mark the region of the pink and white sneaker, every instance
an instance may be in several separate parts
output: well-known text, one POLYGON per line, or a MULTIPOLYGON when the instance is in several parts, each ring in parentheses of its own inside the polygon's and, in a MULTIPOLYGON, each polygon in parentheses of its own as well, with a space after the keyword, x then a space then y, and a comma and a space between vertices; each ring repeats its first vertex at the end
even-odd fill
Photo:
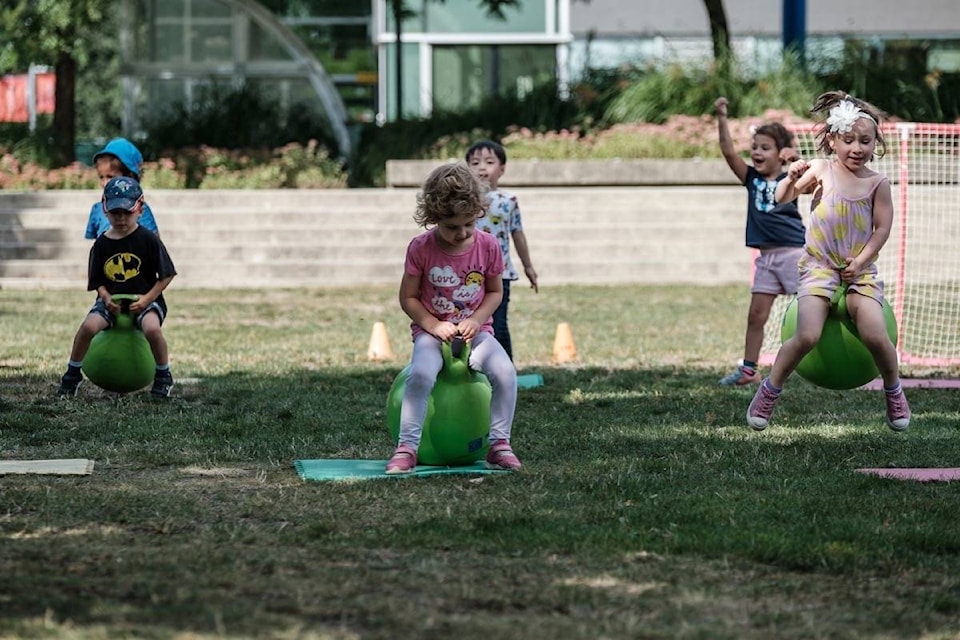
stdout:
POLYGON ((897 432, 901 432, 907 430, 909 426, 911 417, 911 412, 904 393, 902 389, 895 393, 884 393, 887 411, 886 415, 887 423, 890 429, 897 432))
POLYGON ((508 441, 502 439, 492 442, 486 457, 485 466, 489 469, 509 470, 511 471, 520 469, 522 465, 517 457, 514 453, 508 441))
POLYGON ((761 431, 765 429, 772 416, 776 402, 780 395, 767 388, 767 382, 763 381, 760 385, 756 393, 747 410, 747 421, 750 427, 757 431, 761 431))
POLYGON ((385 473, 390 475, 412 473, 416 467, 417 461, 417 451, 408 445, 401 444, 397 448, 392 456, 386 465, 385 473))

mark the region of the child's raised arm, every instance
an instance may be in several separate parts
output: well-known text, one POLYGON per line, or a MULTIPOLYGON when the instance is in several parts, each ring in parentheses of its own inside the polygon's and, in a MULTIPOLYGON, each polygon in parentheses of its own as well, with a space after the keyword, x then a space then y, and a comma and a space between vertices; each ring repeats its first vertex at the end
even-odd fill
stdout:
POLYGON ((728 102, 727 98, 720 96, 715 102, 715 110, 717 118, 720 149, 722 154, 730 168, 734 173, 741 184, 743 183, 747 175, 748 167, 745 161, 740 157, 735 148, 729 130, 727 118, 727 112, 728 102))

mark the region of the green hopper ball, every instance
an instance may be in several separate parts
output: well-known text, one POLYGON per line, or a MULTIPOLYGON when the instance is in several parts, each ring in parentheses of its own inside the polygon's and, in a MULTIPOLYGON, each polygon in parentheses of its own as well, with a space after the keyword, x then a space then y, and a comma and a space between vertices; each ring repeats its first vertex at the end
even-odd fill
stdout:
MULTIPOLYGON (((862 342, 855 325, 847 310, 846 302, 847 286, 842 286, 835 294, 831 302, 831 308, 823 327, 821 337, 815 346, 798 364, 796 371, 802 378, 820 387, 837 390, 852 389, 863 385, 878 377, 879 373, 871 353, 862 342)), ((781 329, 781 340, 785 343, 796 331, 798 301, 794 299, 785 312, 781 329)), ((889 303, 884 299, 882 303, 887 333, 894 345, 898 344, 898 332, 896 319, 889 303)))
MULTIPOLYGON (((418 455, 418 463, 429 465, 469 465, 484 458, 487 451, 490 420, 491 386, 485 375, 468 367, 470 345, 459 338, 450 343, 444 342, 441 346, 443 365, 429 397, 418 455)), ((401 407, 410 366, 408 365, 396 377, 388 395, 386 411, 388 427, 395 442, 399 439, 401 407)))
POLYGON ((142 389, 152 382, 155 372, 155 361, 148 342, 142 332, 136 327, 134 319, 129 310, 130 302, 136 300, 137 296, 116 295, 112 298, 121 305, 121 313, 117 314, 113 327, 99 332, 92 340, 88 351, 83 360, 82 370, 93 383, 106 390, 121 393, 133 392, 142 389))

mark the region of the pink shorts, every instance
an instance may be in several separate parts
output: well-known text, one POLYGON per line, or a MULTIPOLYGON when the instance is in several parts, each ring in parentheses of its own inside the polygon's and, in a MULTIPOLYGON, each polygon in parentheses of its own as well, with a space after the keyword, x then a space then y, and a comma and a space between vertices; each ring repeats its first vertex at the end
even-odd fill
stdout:
MULTIPOLYGON (((804 255, 799 264, 800 278, 800 285, 797 296, 801 297, 814 295, 832 300, 834 293, 842 284, 839 270, 831 265, 816 262, 810 255, 804 255)), ((856 277, 849 285, 849 290, 871 298, 882 304, 883 300, 883 281, 879 278, 876 264, 874 263, 856 277)))
POLYGON ((799 277, 798 262, 805 253, 803 247, 776 247, 761 250, 754 263, 755 269, 751 293, 759 293, 776 295, 785 294, 794 294, 798 291, 799 277))

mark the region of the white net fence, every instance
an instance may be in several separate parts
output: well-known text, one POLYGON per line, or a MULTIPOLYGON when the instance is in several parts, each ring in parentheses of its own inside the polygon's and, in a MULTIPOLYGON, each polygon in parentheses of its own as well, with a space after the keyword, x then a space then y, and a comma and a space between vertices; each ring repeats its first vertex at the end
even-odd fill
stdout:
MULTIPOLYGON (((872 168, 888 176, 891 182, 895 213, 894 228, 878 259, 879 273, 885 284, 885 294, 895 313, 899 329, 898 353, 902 364, 913 369, 957 369, 960 365, 960 124, 898 123, 884 126, 883 131, 887 144, 887 155, 871 163, 872 168)), ((761 362, 771 363, 780 345, 780 329, 784 312, 791 301, 791 297, 781 296, 775 304, 766 326, 761 362)), ((813 130, 808 128, 794 128, 803 158, 818 157, 813 130)), ((805 219, 809 213, 809 196, 800 199, 800 210, 805 219)))

